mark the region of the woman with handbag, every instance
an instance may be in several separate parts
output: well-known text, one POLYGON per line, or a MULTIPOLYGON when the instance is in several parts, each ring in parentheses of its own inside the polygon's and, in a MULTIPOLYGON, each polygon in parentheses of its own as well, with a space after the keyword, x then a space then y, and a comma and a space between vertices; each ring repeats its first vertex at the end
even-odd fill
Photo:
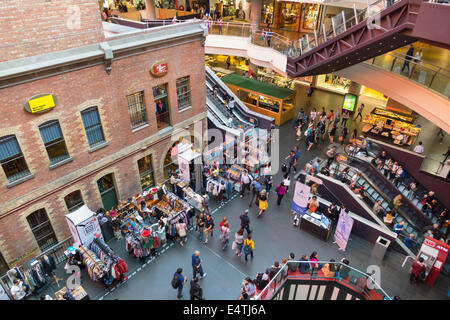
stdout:
POLYGON ((243 234, 243 229, 241 229, 237 231, 235 235, 232 247, 233 250, 236 250, 236 255, 240 257, 242 251, 244 239, 243 234))

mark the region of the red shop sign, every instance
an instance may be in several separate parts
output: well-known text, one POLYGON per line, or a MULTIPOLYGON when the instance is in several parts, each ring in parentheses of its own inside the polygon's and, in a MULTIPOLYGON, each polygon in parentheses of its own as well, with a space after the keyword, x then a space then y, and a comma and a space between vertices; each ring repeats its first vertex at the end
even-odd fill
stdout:
POLYGON ((153 76, 160 77, 166 75, 168 72, 168 63, 164 61, 165 62, 161 62, 161 61, 159 62, 155 62, 157 63, 153 64, 150 71, 153 76))

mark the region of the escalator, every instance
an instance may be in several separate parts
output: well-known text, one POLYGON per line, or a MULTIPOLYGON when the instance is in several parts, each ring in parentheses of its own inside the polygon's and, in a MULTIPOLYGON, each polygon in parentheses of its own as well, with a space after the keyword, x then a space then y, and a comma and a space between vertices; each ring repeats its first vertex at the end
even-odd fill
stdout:
POLYGON ((450 42, 448 35, 437 37, 430 32, 427 33, 423 30, 435 30, 431 25, 443 25, 435 29, 445 29, 445 25, 449 26, 449 19, 445 15, 447 6, 420 0, 398 0, 388 8, 385 1, 378 1, 362 11, 357 12, 351 17, 342 17, 342 22, 337 25, 333 22, 331 31, 326 29, 306 45, 301 45, 302 50, 295 56, 288 57, 286 71, 289 76, 296 77, 324 74, 337 71, 362 62, 419 40, 447 48, 450 42))
POLYGON ((220 128, 226 130, 233 129, 238 131, 242 130, 245 132, 252 128, 254 128, 255 124, 249 121, 249 117, 239 108, 239 101, 236 101, 237 97, 233 96, 236 102, 234 110, 232 111, 227 107, 225 102, 230 94, 226 91, 225 84, 216 77, 211 74, 212 70, 207 70, 206 75, 206 93, 208 112, 208 117, 213 124, 220 123, 220 128), (214 88, 217 88, 217 95, 213 93, 214 88), (232 127, 230 127, 229 119, 232 119, 232 127))

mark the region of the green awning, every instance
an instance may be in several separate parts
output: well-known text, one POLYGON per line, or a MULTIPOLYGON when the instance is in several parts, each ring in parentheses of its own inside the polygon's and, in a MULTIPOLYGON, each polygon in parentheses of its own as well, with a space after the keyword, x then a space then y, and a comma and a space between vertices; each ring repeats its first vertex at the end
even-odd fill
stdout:
POLYGON ((235 74, 231 74, 220 78, 225 83, 233 85, 247 89, 266 95, 276 98, 283 99, 295 94, 296 92, 292 90, 285 88, 279 87, 275 85, 266 83, 245 77, 235 74))

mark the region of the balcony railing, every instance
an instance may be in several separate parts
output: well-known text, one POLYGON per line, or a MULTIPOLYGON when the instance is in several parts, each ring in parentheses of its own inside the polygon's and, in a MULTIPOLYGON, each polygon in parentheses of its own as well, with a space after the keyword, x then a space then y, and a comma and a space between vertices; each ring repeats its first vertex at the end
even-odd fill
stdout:
POLYGON ((291 279, 300 280, 314 280, 335 281, 348 287, 352 290, 364 296, 368 300, 383 300, 381 299, 391 300, 391 298, 381 287, 374 278, 375 274, 371 274, 365 273, 341 262, 323 261, 288 261, 269 282, 266 287, 255 295, 254 300, 270 300, 274 298, 281 288, 285 285, 286 281, 291 279), (335 275, 330 277, 325 276, 321 270, 327 263, 329 266, 333 265, 335 270, 335 275), (301 273, 297 270, 299 265, 309 265, 309 273, 301 273), (319 268, 311 268, 310 264, 318 264, 319 268), (358 285, 365 282, 368 285, 363 288, 358 285), (289 271, 289 265, 291 265, 292 269, 296 269, 296 271, 289 271), (357 279, 364 279, 361 282, 357 279), (293 268, 294 263, 297 267, 293 268))

